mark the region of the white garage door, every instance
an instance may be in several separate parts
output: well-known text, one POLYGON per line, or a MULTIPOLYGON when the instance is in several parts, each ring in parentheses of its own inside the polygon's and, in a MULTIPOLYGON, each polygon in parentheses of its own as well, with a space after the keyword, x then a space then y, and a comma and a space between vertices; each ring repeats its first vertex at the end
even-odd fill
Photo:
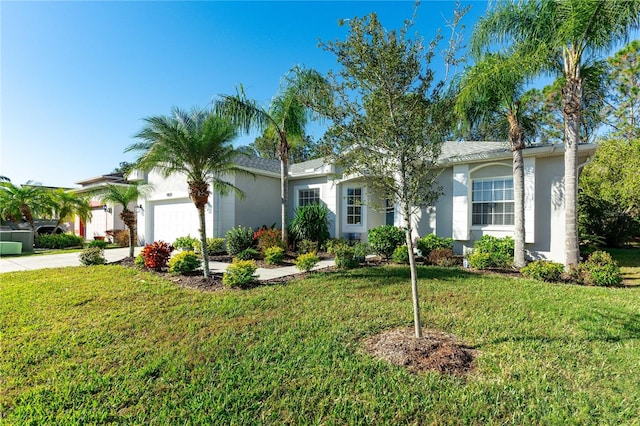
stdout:
POLYGON ((153 221, 154 225, 153 236, 154 241, 161 240, 172 244, 176 238, 188 235, 198 238, 199 232, 199 227, 198 212, 195 206, 188 198, 186 201, 175 201, 165 204, 157 204, 153 206, 153 221))

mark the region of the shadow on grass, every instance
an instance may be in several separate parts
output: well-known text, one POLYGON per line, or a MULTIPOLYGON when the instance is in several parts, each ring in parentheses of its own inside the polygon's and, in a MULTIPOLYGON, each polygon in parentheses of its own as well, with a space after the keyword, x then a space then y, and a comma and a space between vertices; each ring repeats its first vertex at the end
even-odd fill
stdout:
MULTIPOLYGON (((410 280, 410 270, 408 266, 376 266, 374 267, 366 267, 345 271, 337 272, 345 278, 357 280, 367 280, 376 285, 391 285, 404 282, 410 280)), ((477 276, 477 274, 457 268, 448 268, 419 266, 417 269, 417 275, 419 279, 436 279, 445 281, 450 280, 457 280, 477 276)))

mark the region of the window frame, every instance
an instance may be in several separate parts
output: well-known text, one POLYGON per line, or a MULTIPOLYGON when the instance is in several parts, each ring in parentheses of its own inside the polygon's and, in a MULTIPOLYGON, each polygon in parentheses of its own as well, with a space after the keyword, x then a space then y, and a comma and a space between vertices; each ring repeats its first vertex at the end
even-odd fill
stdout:
POLYGON ((470 218, 471 227, 477 229, 483 229, 488 228, 497 229, 501 228, 508 229, 513 229, 515 220, 515 209, 513 181, 513 176, 496 176, 484 178, 472 179, 470 187, 470 218), (476 188, 476 184, 482 184, 482 188, 476 188), (479 223, 475 221, 477 217, 480 217, 479 223), (481 199, 476 199, 478 193, 481 199), (476 206, 481 206, 478 212, 476 206), (484 220, 488 217, 489 221, 484 220))
POLYGON ((347 227, 362 227, 364 222, 364 188, 361 186, 348 186, 345 190, 345 223, 347 227), (359 199, 358 203, 350 203, 352 196, 350 195, 350 191, 359 191, 359 199), (360 221, 356 222, 350 222, 351 217, 355 218, 358 217, 360 221), (353 210, 353 214, 349 212, 350 208, 354 209, 353 210), (357 209, 358 213, 355 212, 357 209))

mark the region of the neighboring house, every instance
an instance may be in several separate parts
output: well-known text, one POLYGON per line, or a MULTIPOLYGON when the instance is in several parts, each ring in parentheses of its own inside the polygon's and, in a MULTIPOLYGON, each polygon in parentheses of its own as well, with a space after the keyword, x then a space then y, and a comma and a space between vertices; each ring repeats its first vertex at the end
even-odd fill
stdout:
MULTIPOLYGON (((512 155, 505 142, 445 142, 440 160, 442 168, 438 183, 443 189, 443 194, 435 206, 422 210, 415 219, 415 238, 431 233, 454 239, 454 251, 462 255, 472 248, 474 242, 486 234, 502 237, 513 234, 514 209, 513 196, 512 155)), ((332 222, 330 233, 332 237, 366 241, 368 229, 385 224, 403 226, 403 219, 395 205, 370 192, 362 178, 341 176, 334 166, 320 159, 289 165, 288 217, 292 218, 297 207, 322 201, 329 209, 332 222)), ((525 200, 526 248, 530 258, 544 258, 564 263, 564 149, 562 145, 547 145, 525 148, 525 200)), ((280 227, 279 161, 242 156, 236 163, 248 173, 226 179, 245 192, 243 200, 231 193, 226 195, 212 194, 205 212, 208 236, 224 237, 229 229, 235 226, 258 228, 263 225, 280 227)), ((137 202, 144 207, 138 217, 139 240, 147 242, 162 240, 172 243, 178 237, 188 235, 197 236, 199 228, 197 210, 189 198, 186 180, 182 174, 164 178, 154 171, 148 174, 130 175, 129 180, 145 180, 154 188, 148 199, 137 202)), ((595 152, 596 145, 587 144, 579 146, 579 164, 585 165, 595 152)))
MULTIPOLYGON (((83 237, 87 240, 92 240, 96 238, 108 238, 108 234, 118 230, 125 230, 126 227, 120 218, 120 214, 122 211, 122 206, 109 206, 102 202, 97 195, 92 195, 90 201, 92 217, 85 223, 76 218, 74 225, 74 233, 83 237)), ((117 184, 126 185, 127 182, 122 173, 112 173, 98 176, 77 182, 82 187, 74 191, 79 194, 84 194, 98 191, 103 188, 108 184, 117 184)), ((131 208, 136 207, 132 204, 131 208)))

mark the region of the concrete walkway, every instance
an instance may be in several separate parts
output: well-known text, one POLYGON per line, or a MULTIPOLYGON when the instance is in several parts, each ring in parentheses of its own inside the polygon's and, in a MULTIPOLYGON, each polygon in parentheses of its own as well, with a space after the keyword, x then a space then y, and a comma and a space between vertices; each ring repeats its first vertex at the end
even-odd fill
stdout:
MULTIPOLYGON (((79 259, 79 252, 61 254, 6 257, 0 257, 0 273, 41 269, 48 268, 55 268, 73 266, 81 266, 79 259)), ((287 266, 278 268, 259 268, 256 272, 260 280, 268 280, 280 278, 301 273, 295 266, 287 266)), ((120 260, 128 256, 129 248, 119 248, 117 249, 109 249, 104 251, 107 262, 112 262, 120 260)), ((211 261, 209 264, 212 272, 224 272, 229 264, 227 263, 211 261)), ((333 259, 328 260, 323 260, 313 269, 315 270, 324 268, 335 265, 333 259)), ((134 252, 136 255, 141 251, 142 247, 136 247, 134 252)))

